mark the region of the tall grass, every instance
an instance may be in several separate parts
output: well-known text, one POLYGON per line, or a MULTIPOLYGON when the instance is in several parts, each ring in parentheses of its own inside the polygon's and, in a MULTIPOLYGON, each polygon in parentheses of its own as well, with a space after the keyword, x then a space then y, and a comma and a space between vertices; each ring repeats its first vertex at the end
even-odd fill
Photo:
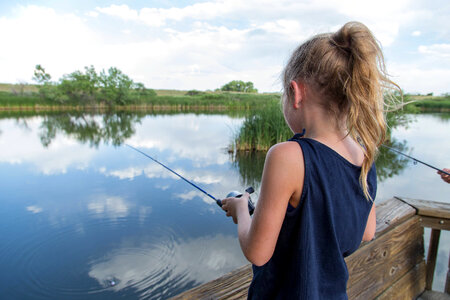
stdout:
POLYGON ((259 109, 253 111, 246 117, 242 126, 235 139, 235 149, 238 151, 261 151, 268 150, 272 145, 289 139, 293 134, 285 122, 281 109, 281 107, 278 101, 273 101, 259 109))
MULTIPOLYGON (((287 140, 293 136, 292 132, 285 122, 279 101, 272 101, 256 110, 251 110, 245 118, 242 126, 235 136, 233 144, 229 146, 229 151, 266 151, 273 145, 287 140)), ((389 142, 392 129, 398 126, 405 126, 411 122, 411 118, 408 114, 416 112, 416 110, 411 107, 407 109, 401 109, 387 113, 386 117, 386 121, 388 125, 387 139, 389 142)))

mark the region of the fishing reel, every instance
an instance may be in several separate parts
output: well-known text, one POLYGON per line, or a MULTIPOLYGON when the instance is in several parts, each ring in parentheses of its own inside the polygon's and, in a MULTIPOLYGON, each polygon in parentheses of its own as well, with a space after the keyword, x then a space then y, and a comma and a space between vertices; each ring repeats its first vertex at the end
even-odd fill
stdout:
MULTIPOLYGON (((233 197, 238 198, 242 197, 243 194, 237 191, 233 191, 229 193, 228 193, 226 197, 226 198, 233 197)), ((248 206, 249 214, 252 215, 254 211, 255 207, 253 202, 249 196, 248 202, 248 206)), ((245 191, 250 194, 251 194, 254 192, 254 188, 252 187, 248 187, 245 191)))

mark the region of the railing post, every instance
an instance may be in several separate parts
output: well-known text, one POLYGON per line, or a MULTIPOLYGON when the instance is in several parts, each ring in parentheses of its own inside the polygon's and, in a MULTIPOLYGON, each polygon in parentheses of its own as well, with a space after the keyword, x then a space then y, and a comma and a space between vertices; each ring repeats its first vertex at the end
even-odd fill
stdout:
POLYGON ((449 253, 449 261, 447 275, 446 283, 445 288, 445 293, 450 294, 450 251, 449 253))
POLYGON ((440 236, 440 229, 432 229, 431 232, 430 241, 427 258, 427 264, 426 285, 426 290, 432 290, 432 286, 437 255, 440 236))

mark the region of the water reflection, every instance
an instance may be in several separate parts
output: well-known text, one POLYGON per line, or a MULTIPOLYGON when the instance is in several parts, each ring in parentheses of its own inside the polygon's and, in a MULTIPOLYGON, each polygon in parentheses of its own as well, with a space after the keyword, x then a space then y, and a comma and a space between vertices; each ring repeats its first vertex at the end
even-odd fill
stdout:
POLYGON ((122 197, 114 196, 109 197, 102 197, 88 203, 88 210, 99 216, 103 217, 107 217, 111 219, 123 218, 127 216, 128 214, 130 204, 125 201, 122 197))
POLYGON ((143 117, 139 115, 120 112, 112 114, 94 115, 83 113, 63 113, 56 115, 44 116, 41 125, 40 141, 47 148, 55 138, 58 133, 63 133, 67 136, 75 138, 79 143, 89 143, 89 145, 97 147, 101 142, 105 144, 110 143, 115 146, 121 145, 124 141, 135 133, 135 124, 139 122, 143 117))
MULTIPOLYGON (((196 168, 212 164, 224 164, 230 159, 225 156, 207 152, 205 145, 213 142, 214 136, 208 136, 203 129, 205 125, 193 115, 183 115, 184 122, 172 122, 171 118, 159 117, 145 120, 146 123, 158 122, 158 124, 143 124, 145 128, 159 128, 150 132, 140 132, 136 135, 136 124, 142 124, 143 115, 129 112, 119 112, 111 114, 96 115, 83 113, 65 113, 44 116, 41 122, 39 136, 43 146, 48 147, 56 138, 58 133, 63 133, 65 137, 70 137, 83 144, 87 143, 91 146, 98 147, 100 143, 118 146, 127 141, 133 146, 151 149, 156 149, 161 152, 170 149, 172 153, 196 162, 196 168), (202 134, 198 133, 202 130, 202 134)), ((241 180, 241 185, 259 187, 266 153, 240 152, 231 155, 232 164, 239 172, 241 180)), ((380 181, 398 174, 407 164, 407 160, 396 153, 380 147, 380 153, 376 163, 380 181)), ((160 177, 160 169, 152 163, 144 167, 129 167, 125 169, 107 171, 103 168, 99 170, 105 175, 131 179, 143 173, 149 178, 160 177)), ((388 135, 399 126, 406 127, 413 121, 412 116, 400 111, 387 114, 388 130, 388 135)), ((194 181, 207 184, 220 182, 224 178, 213 177, 207 172, 203 174, 190 174, 190 178, 194 181)), ((400 142, 392 138, 387 145, 403 152, 407 150, 406 141, 400 142)), ((29 131, 33 130, 26 119, 19 119, 18 124, 29 131)), ((168 158, 169 163, 177 158, 173 156, 168 158)))
POLYGON ((262 151, 258 152, 253 152, 241 151, 231 155, 232 162, 233 166, 237 169, 240 175, 241 184, 244 186, 254 186, 255 190, 259 189, 261 178, 263 171, 266 154, 267 153, 262 151))
POLYGON ((141 297, 149 296, 153 299, 170 297, 189 287, 211 280, 222 274, 233 270, 234 266, 238 266, 244 263, 240 250, 236 245, 236 240, 234 236, 218 234, 214 236, 204 236, 196 238, 180 239, 173 231, 159 229, 163 234, 158 241, 147 238, 128 239, 124 241, 122 246, 109 252, 103 257, 92 260, 89 276, 95 279, 104 288, 109 288, 117 292, 129 288, 135 289, 141 297))
POLYGON ((42 144, 39 137, 42 121, 42 117, 30 117, 32 118, 21 120, 5 119, 0 122, 3 133, 0 137, 0 163, 6 163, 10 165, 24 166, 30 163, 40 173, 47 175, 66 174, 69 168, 80 169, 86 169, 96 154, 96 150, 82 145, 75 140, 62 134, 57 135, 50 146, 46 149, 42 144))
MULTIPOLYGON (((379 153, 376 159, 377 178, 379 182, 383 182, 387 179, 400 174, 400 172, 406 168, 408 164, 408 159, 405 157, 383 146, 379 148, 379 153)), ((408 151, 407 142, 405 141, 400 142, 396 139, 392 139, 384 144, 387 146, 393 148, 403 153, 407 153, 408 151)))
MULTIPOLYGON (((238 171, 240 175, 241 183, 244 186, 253 186, 257 189, 260 185, 260 182, 264 166, 266 152, 238 152, 231 156, 233 165, 238 171)), ((379 154, 376 160, 376 164, 378 181, 382 182, 389 178, 400 174, 408 165, 408 159, 401 155, 384 147, 379 147, 379 154)), ((386 145, 392 148, 394 148, 404 153, 408 152, 407 142, 403 141, 401 142, 394 138, 387 142, 386 145)))
POLYGON ((42 208, 34 205, 30 206, 28 206, 27 205, 26 210, 32 212, 34 214, 36 214, 42 212, 43 210, 42 208))
MULTIPOLYGON (((116 147, 116 142, 125 142, 137 147, 168 165, 218 198, 223 197, 231 190, 242 190, 250 184, 258 188, 264 163, 265 153, 240 153, 230 157, 225 149, 242 120, 223 115, 202 115, 188 114, 143 116, 130 114, 124 118, 120 114, 112 116, 88 115, 83 116, 57 117, 51 121, 49 116, 36 116, 17 119, 1 119, 0 154, 0 265, 0 290, 7 291, 2 297, 14 299, 50 298, 69 299, 165 298, 199 283, 210 280, 242 265, 246 262, 239 248, 235 226, 223 213, 212 200, 144 156, 126 147, 116 147), (121 131, 116 141, 110 137, 115 130, 121 131)), ((423 185, 410 181, 428 179, 420 174, 402 176, 402 170, 410 170, 402 157, 383 149, 377 164, 379 175, 383 183, 379 189, 390 197, 407 193, 418 194, 417 190, 433 189, 429 195, 448 195, 438 191, 444 184, 437 178, 431 178, 423 185)), ((419 150, 420 158, 434 163, 430 158, 441 160, 444 155, 433 150, 436 144, 448 146, 437 129, 430 134, 414 131, 412 135, 402 126, 396 126, 389 145, 414 156, 414 150, 419 150)), ((436 118, 421 117, 419 127, 436 128, 436 118)))

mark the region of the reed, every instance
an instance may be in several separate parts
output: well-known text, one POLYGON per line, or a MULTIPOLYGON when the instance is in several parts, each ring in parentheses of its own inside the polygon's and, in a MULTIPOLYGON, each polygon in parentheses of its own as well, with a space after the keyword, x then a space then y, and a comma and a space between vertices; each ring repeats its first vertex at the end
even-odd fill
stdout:
MULTIPOLYGON (((228 148, 229 152, 240 151, 267 151, 273 145, 287 140, 293 136, 292 132, 285 122, 279 101, 271 101, 255 110, 251 110, 244 120, 244 122, 239 131, 235 135, 233 143, 228 148)), ((388 125, 387 142, 391 137, 391 129, 400 126, 405 126, 412 121, 410 114, 418 111, 410 107, 396 110, 387 113, 386 120, 388 125)))
POLYGON ((238 151, 266 151, 274 144, 284 141, 292 137, 293 133, 286 124, 278 101, 273 101, 258 109, 252 111, 246 116, 243 124, 235 138, 234 145, 229 147, 238 151))

